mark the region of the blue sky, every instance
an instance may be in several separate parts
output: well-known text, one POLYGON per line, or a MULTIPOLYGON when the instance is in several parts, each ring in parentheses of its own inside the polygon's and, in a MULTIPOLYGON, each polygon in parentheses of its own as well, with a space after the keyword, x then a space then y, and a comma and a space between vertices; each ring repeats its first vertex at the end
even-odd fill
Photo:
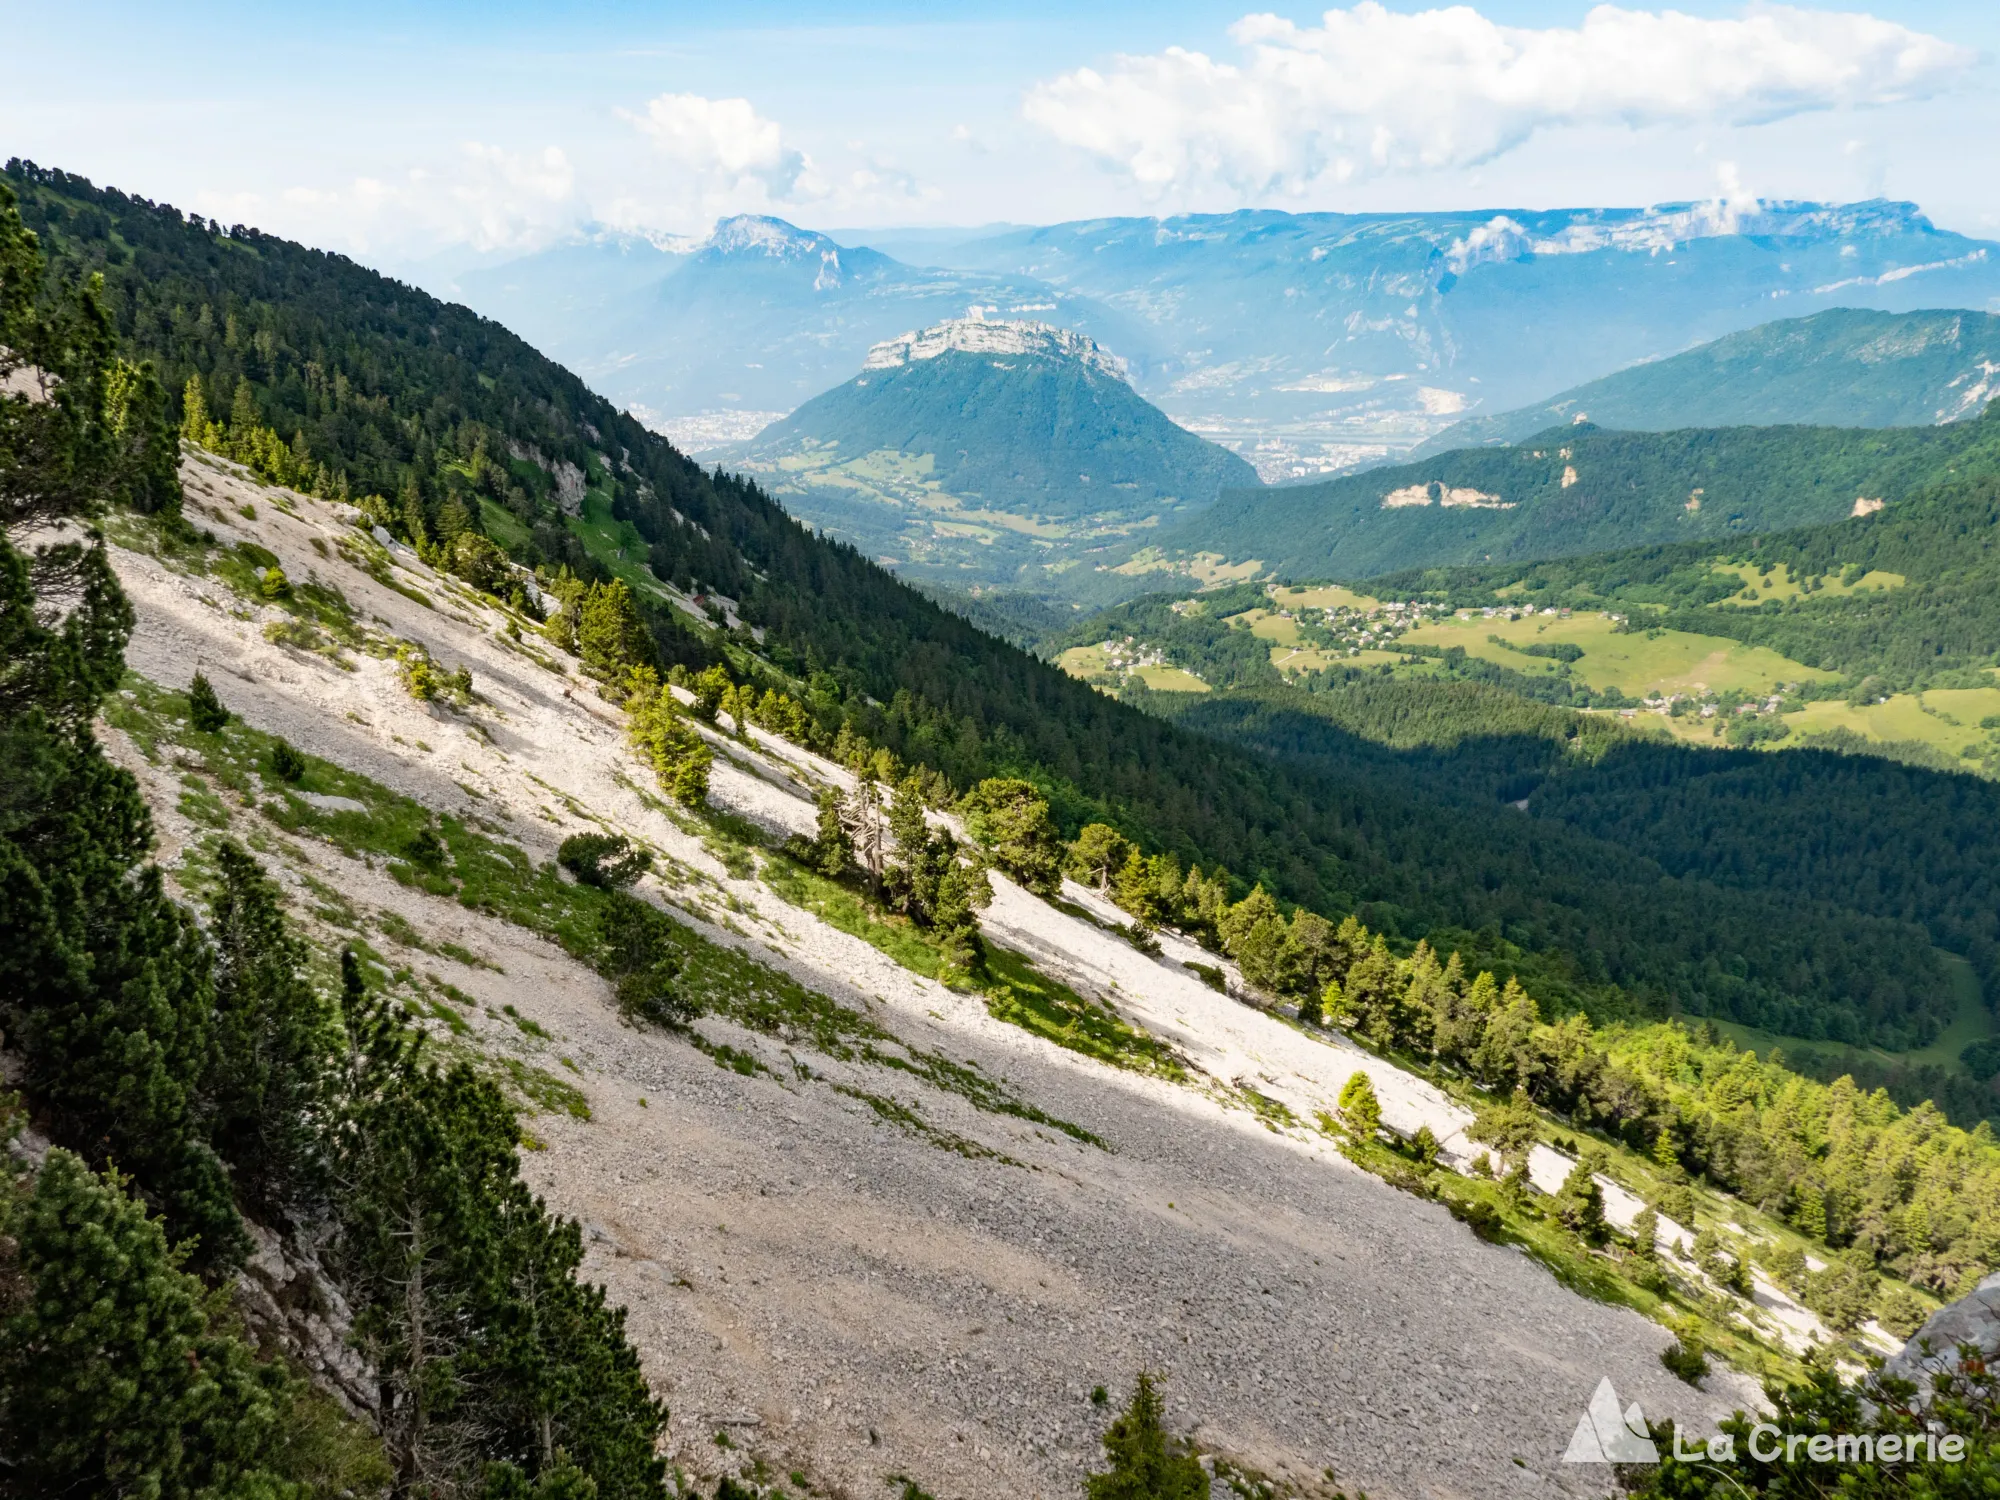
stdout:
POLYGON ((1952 0, 1851 12, 1693 3, 1676 19, 1638 8, 1591 17, 1584 4, 1494 3, 1423 21, 1412 7, 1278 10, 1282 24, 1247 22, 1248 4, 842 3, 531 5, 158 6, 76 0, 59 8, 0 0, 9 85, 0 95, 0 148, 188 207, 343 249, 392 268, 438 255, 515 254, 594 222, 662 234, 698 233, 725 211, 769 211, 816 227, 1017 221, 1262 206, 1345 210, 1640 203, 1709 196, 1912 197, 1949 228, 2000 238, 2000 6, 1952 0))

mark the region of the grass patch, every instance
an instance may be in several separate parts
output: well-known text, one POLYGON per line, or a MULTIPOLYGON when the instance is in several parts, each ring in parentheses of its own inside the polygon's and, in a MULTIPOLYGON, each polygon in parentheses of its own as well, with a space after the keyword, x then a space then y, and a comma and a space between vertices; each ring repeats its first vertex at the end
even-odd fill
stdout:
POLYGON ((578 1088, 553 1075, 519 1059, 502 1057, 494 1060, 504 1081, 515 1095, 524 1100, 537 1112, 566 1114, 581 1121, 588 1121, 593 1117, 586 1098, 578 1088))
POLYGON ((860 938, 913 972, 983 996, 992 1015, 1067 1048, 1112 1064, 1181 1081, 1188 1077, 1185 1064, 1170 1046, 1041 972, 1021 956, 989 943, 986 975, 976 977, 950 968, 941 949, 915 923, 872 906, 857 892, 779 855, 765 861, 764 879, 775 893, 847 934, 860 938))
POLYGON ((835 1091, 866 1104, 883 1120, 931 1144, 973 1160, 988 1159, 1019 1167, 1025 1164, 978 1142, 931 1124, 913 1109, 891 1098, 846 1085, 831 1084, 835 1091))
POLYGON ((1189 1075, 1185 1062, 1171 1046, 1129 1022, 1107 1006, 1084 999, 1073 990, 1035 969, 1025 958, 995 945, 988 945, 989 978, 982 986, 990 1014, 1058 1044, 1110 1064, 1184 1083, 1189 1075))

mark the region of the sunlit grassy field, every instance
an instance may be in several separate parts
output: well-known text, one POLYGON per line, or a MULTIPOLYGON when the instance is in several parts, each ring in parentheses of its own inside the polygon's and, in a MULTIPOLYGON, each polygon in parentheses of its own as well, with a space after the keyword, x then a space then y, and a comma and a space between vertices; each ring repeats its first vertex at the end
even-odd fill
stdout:
MULTIPOLYGON (((1753 606, 1767 599, 1787 600, 1800 597, 1803 592, 1801 581, 1793 577, 1788 564, 1778 563, 1769 575, 1760 575, 1749 564, 1717 563, 1713 570, 1719 574, 1732 574, 1744 580, 1744 586, 1736 595, 1720 602, 1717 607, 1753 606)), ((1843 583, 1837 575, 1828 575, 1813 597, 1840 597, 1859 592, 1902 587, 1907 582, 1903 575, 1871 570, 1851 585, 1843 583)))
POLYGON ((1524 655, 1488 641, 1489 634, 1519 645, 1570 643, 1582 648, 1585 655, 1571 666, 1572 675, 1598 689, 1614 686, 1633 696, 1701 691, 1764 693, 1783 683, 1827 679, 1835 675, 1803 666, 1767 649, 1722 638, 1670 630, 1618 633, 1615 622, 1600 614, 1579 612, 1566 619, 1538 616, 1513 621, 1479 616, 1427 623, 1405 637, 1412 642, 1464 646, 1467 652, 1523 672, 1554 671, 1556 662, 1524 655))

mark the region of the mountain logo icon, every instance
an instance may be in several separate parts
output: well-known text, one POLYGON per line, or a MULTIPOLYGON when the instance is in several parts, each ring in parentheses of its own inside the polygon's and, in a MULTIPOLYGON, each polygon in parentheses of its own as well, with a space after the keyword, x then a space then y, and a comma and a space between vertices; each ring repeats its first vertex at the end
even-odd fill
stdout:
POLYGON ((1562 1461, 1568 1463, 1658 1463, 1658 1450, 1648 1434, 1646 1419, 1636 1401, 1621 1412, 1618 1398, 1609 1377, 1602 1378, 1577 1424, 1562 1461))

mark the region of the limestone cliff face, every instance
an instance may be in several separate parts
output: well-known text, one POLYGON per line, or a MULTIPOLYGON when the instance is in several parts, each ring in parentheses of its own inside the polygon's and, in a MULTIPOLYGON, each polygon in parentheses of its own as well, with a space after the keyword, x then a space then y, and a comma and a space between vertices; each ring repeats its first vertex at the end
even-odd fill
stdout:
POLYGON ((864 369, 887 369, 934 358, 952 351, 976 354, 1034 356, 1069 359, 1122 381, 1129 379, 1125 361, 1105 351, 1089 336, 1035 321, 988 320, 980 317, 952 319, 875 344, 864 361, 864 369))
POLYGON ((2000 1355, 2000 1272, 1983 1279, 1972 1293, 1942 1308, 1932 1316, 1898 1354, 1886 1361, 1880 1374, 1912 1382, 1918 1386, 1920 1401, 1928 1398, 1931 1382, 1937 1373, 1958 1368, 1960 1345, 1973 1345, 1989 1363, 2000 1355))

